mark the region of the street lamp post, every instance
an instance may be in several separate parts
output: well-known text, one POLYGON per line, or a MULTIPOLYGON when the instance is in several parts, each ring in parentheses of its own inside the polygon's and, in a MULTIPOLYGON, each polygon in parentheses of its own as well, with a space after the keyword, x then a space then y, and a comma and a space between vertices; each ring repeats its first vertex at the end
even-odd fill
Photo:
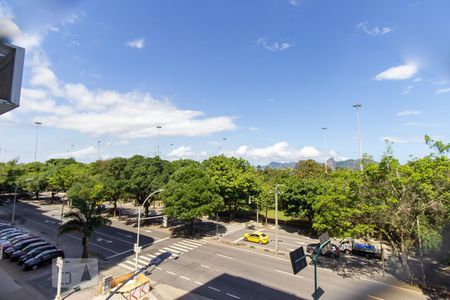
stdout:
POLYGON ((327 171, 327 157, 326 153, 327 149, 326 144, 326 133, 327 127, 322 127, 321 130, 322 128, 323 136, 323 146, 324 156, 325 154, 324 159, 325 159, 324 164, 324 170, 326 175, 327 171))
POLYGON ((280 184, 277 184, 275 187, 275 244, 275 251, 277 255, 278 253, 278 214, 278 196, 280 192, 279 189, 280 186, 284 186, 280 184))
POLYGON ((37 151, 38 145, 39 129, 40 125, 42 125, 42 123, 40 122, 34 122, 34 123, 36 126, 36 131, 35 146, 34 161, 38 160, 37 159, 37 151))
POLYGON ((141 212, 146 202, 154 195, 163 191, 164 191, 164 189, 160 189, 153 192, 145 199, 143 203, 139 209, 138 214, 138 219, 137 234, 137 238, 136 243, 134 246, 134 250, 136 254, 135 261, 135 271, 139 270, 138 269, 138 261, 141 248, 139 245, 140 230, 141 216, 141 212))
MULTIPOLYGON (((258 201, 255 201, 256 205, 256 224, 259 224, 259 206, 258 201)), ((251 204, 253 199, 254 199, 254 196, 249 196, 249 202, 247 203, 251 204)))
POLYGON ((99 161, 100 159, 100 146, 101 142, 99 139, 97 142, 97 157, 99 161))
POLYGON ((14 196, 13 207, 12 215, 11 220, 11 224, 14 225, 15 213, 16 204, 17 196, 18 185, 16 184, 14 196))
POLYGON ((363 170, 362 157, 362 140, 361 133, 360 122, 359 109, 363 106, 360 104, 355 104, 352 106, 356 109, 356 113, 357 129, 358 135, 359 153, 359 160, 360 168, 361 172, 363 170))
POLYGON ((160 144, 159 146, 160 142, 160 131, 162 128, 163 127, 159 125, 157 126, 156 127, 158 131, 157 144, 157 156, 160 157, 160 144))

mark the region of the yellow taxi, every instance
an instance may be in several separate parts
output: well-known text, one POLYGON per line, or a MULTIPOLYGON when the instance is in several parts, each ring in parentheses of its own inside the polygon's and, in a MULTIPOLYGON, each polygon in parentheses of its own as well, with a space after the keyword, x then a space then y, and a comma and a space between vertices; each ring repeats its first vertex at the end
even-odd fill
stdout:
POLYGON ((269 241, 269 236, 266 234, 258 231, 254 231, 256 232, 248 233, 244 234, 244 240, 261 244, 267 244, 269 241))

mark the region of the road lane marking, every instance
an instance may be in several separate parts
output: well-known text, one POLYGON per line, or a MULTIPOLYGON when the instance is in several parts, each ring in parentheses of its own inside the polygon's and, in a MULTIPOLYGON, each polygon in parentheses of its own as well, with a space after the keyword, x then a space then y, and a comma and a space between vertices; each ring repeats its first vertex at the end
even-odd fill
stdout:
POLYGON ((170 271, 166 271, 167 273, 172 275, 176 275, 176 273, 170 271))
POLYGON ((180 278, 190 281, 191 279, 184 276, 180 276, 180 278))
POLYGON ((240 238, 232 242, 232 243, 236 243, 244 239, 244 237, 240 237, 240 238))
POLYGON ((183 245, 185 244, 175 243, 177 244, 173 244, 181 248, 187 250, 185 251, 191 250, 195 249, 194 248, 183 245))
POLYGON ((382 298, 376 297, 369 294, 368 293, 368 297, 379 300, 385 300, 382 298))
POLYGON ((152 231, 150 230, 143 230, 148 233, 152 233, 152 231))
POLYGON ((163 269, 159 267, 155 267, 157 268, 156 269, 161 270, 163 269))
POLYGON ((237 296, 230 293, 226 293, 226 295, 236 299, 240 299, 241 298, 237 296))
POLYGON ((289 248, 286 250, 293 251, 296 249, 289 248))
POLYGON ((195 281, 193 282, 199 285, 203 285, 204 284, 198 281, 195 281))
POLYGON ((208 241, 208 243, 220 246, 221 247, 226 247, 232 249, 250 253, 254 255, 258 255, 267 257, 283 261, 290 262, 290 260, 279 257, 274 256, 256 252, 254 251, 248 250, 241 248, 233 246, 229 246, 222 243, 215 242, 211 241, 208 241))
POLYGON ((123 263, 120 263, 119 266, 120 266, 131 271, 135 271, 133 270, 135 269, 123 263))
POLYGON ((213 287, 212 286, 208 286, 208 288, 213 290, 217 292, 221 292, 221 290, 213 287))
POLYGON ((220 254, 217 254, 217 256, 218 256, 229 259, 233 260, 234 258, 220 254))
POLYGON ((299 275, 294 275, 294 274, 283 271, 276 269, 275 270, 276 272, 281 273, 292 276, 301 278, 305 278, 299 275))
MULTIPOLYGON (((130 252, 134 250, 132 247, 131 249, 129 249, 119 253, 116 253, 116 254, 105 258, 105 260, 109 260, 110 259, 124 254, 130 252)), ((144 245, 140 246, 143 248, 144 248, 148 246, 153 244, 154 243, 149 243, 144 245)))
POLYGON ((165 240, 169 239, 171 237, 165 237, 167 238, 160 239, 153 242, 154 243, 158 243, 165 240))
POLYGON ((302 244, 307 244, 303 242, 296 241, 296 243, 304 245, 302 244))
POLYGON ((205 268, 210 269, 210 267, 202 264, 200 265, 205 268))
MULTIPOLYGON (((99 248, 109 251, 113 253, 117 254, 119 253, 115 251, 108 248, 103 247, 97 244, 90 242, 88 243, 99 248)), ((67 234, 67 236, 69 236, 80 241, 82 241, 82 239, 75 236, 71 234, 67 234)))
POLYGON ((132 235, 125 234, 118 232, 116 232, 116 234, 124 236, 128 238, 132 238, 132 235))
POLYGON ((125 243, 126 243, 134 245, 134 243, 127 240, 122 239, 117 237, 115 237, 111 235, 105 234, 97 231, 94 233, 98 234, 114 239, 121 241, 125 243))
POLYGON ((151 260, 152 259, 156 257, 153 255, 147 254, 145 255, 140 255, 141 257, 146 258, 151 260))

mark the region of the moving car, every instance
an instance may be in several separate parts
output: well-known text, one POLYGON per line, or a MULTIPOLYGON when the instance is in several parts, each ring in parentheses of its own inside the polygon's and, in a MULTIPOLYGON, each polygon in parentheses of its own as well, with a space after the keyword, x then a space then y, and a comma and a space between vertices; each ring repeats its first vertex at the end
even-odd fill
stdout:
POLYGON ((244 234, 244 240, 261 244, 267 244, 269 241, 269 236, 262 232, 256 231, 253 232, 244 234))
POLYGON ((14 251, 10 256, 11 261, 18 261, 19 258, 23 255, 28 253, 32 250, 38 247, 48 245, 50 244, 44 241, 39 241, 30 244, 22 249, 14 251))
POLYGON ((52 260, 58 257, 60 257, 65 258, 64 253, 61 249, 58 249, 54 250, 48 250, 41 253, 33 258, 30 259, 24 262, 23 267, 24 270, 28 270, 32 269, 34 270, 41 266, 44 266, 52 263, 52 260))
POLYGON ((23 265, 24 262, 36 256, 45 251, 50 250, 56 249, 56 247, 52 245, 48 244, 48 245, 38 247, 30 251, 26 254, 23 255, 19 258, 18 263, 19 265, 23 265))
MULTIPOLYGON (((339 257, 340 256, 340 252, 339 247, 335 244, 331 244, 331 246, 329 250, 324 254, 321 255, 328 257, 335 259, 339 257)), ((317 254, 317 249, 319 248, 320 244, 321 243, 313 243, 307 245, 307 252, 313 254, 317 254)))

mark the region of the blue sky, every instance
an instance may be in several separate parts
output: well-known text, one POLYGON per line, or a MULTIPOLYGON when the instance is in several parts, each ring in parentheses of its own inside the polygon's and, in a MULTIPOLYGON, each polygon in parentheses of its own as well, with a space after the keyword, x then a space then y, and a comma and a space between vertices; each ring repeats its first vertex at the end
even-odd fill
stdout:
POLYGON ((38 161, 54 157, 74 157, 82 161, 138 154, 154 156, 159 142, 162 157, 167 159, 188 158, 201 159, 220 153, 243 157, 255 164, 264 164, 270 161, 293 161, 310 158, 320 161, 331 156, 340 159, 358 157, 354 103, 360 103, 363 151, 379 159, 386 147, 385 139, 392 141, 395 154, 405 162, 411 155, 420 157, 429 153, 423 142, 424 133, 448 142, 450 103, 450 27, 449 1, 379 1, 260 0, 256 1, 134 1, 130 4, 122 1, 65 1, 64 6, 57 1, 16 1, 0 2, 0 28, 27 52, 21 102, 21 107, 0 117, 0 149, 0 161, 17 157, 22 161, 33 161, 36 131, 35 120, 44 123, 39 130, 38 161), (325 148, 323 144, 322 127, 327 127, 325 148))

